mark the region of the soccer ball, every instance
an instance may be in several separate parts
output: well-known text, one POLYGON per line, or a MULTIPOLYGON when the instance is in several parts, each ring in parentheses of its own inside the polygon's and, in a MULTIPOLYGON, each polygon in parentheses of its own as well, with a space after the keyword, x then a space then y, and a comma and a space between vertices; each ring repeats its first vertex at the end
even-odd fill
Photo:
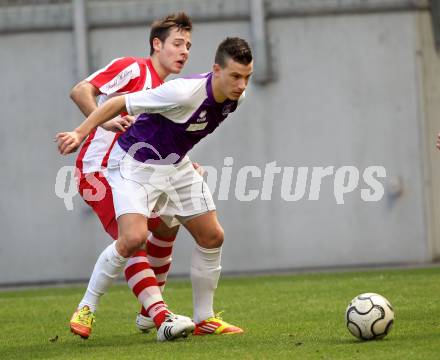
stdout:
POLYGON ((388 300, 379 294, 371 293, 365 293, 357 296, 351 301, 346 310, 346 325, 351 334, 360 339, 365 340, 382 339, 391 331, 394 320, 394 311, 388 300))

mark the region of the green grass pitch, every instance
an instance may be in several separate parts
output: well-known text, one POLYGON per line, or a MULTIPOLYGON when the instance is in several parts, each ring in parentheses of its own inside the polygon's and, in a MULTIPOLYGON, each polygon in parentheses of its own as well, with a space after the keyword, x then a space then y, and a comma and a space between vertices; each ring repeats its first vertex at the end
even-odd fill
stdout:
MULTIPOLYGON (((126 285, 114 285, 108 294, 102 298, 92 336, 88 341, 72 335, 68 328, 68 320, 84 291, 84 287, 53 288, 0 292, 0 359, 227 359, 440 359, 440 267, 421 269, 376 270, 361 272, 322 273, 274 276, 226 277, 221 280, 216 296, 216 310, 225 310, 223 316, 226 320, 243 327, 246 331, 244 335, 191 337, 172 342, 160 343, 156 342, 155 332, 148 334, 140 334, 135 327, 134 321, 138 305, 126 285), (345 308, 353 297, 364 292, 377 292, 387 297, 395 308, 396 314, 395 326, 389 336, 383 340, 366 342, 357 341, 346 329, 344 318, 345 308)), ((191 290, 189 282, 175 280, 168 283, 165 296, 171 308, 178 313, 191 315, 191 290)))

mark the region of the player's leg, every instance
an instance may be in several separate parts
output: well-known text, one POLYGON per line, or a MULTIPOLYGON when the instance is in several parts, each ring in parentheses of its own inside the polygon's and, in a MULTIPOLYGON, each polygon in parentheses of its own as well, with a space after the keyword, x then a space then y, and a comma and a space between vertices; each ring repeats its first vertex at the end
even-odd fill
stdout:
POLYGON ((214 292, 217 287, 221 271, 221 248, 224 236, 223 230, 217 220, 216 211, 210 211, 186 222, 184 225, 195 239, 196 243, 193 251, 191 265, 191 278, 193 290, 194 320, 197 323, 203 320, 214 316, 213 305, 214 292))
POLYGON ((238 333, 242 330, 223 321, 215 316, 213 308, 214 293, 217 286, 221 270, 221 247, 223 243, 224 235, 223 230, 218 221, 212 196, 207 185, 200 174, 195 171, 190 161, 187 157, 178 165, 176 174, 172 179, 173 190, 170 194, 169 201, 165 209, 168 215, 174 215, 188 230, 194 238, 196 242, 191 261, 191 278, 193 293, 194 320, 197 324, 194 334, 217 333, 238 333))
POLYGON ((143 214, 124 214, 118 218, 118 225, 120 235, 118 239, 107 247, 100 255, 95 265, 84 297, 80 303, 77 310, 73 315, 70 323, 71 331, 87 339, 90 335, 94 319, 94 314, 98 303, 101 296, 105 294, 115 279, 120 273, 126 264, 129 256, 131 255, 145 242, 148 229, 147 220, 143 214))
MULTIPOLYGON (((168 308, 163 299, 152 270, 146 279, 151 285, 147 287, 147 296, 140 298, 144 307, 147 311, 148 316, 153 320, 158 330, 157 337, 159 341, 171 340, 177 337, 186 336, 195 328, 194 324, 190 318, 183 316, 173 314, 168 308)), ((115 248, 119 254, 123 256, 127 262, 129 256, 132 256, 145 242, 148 229, 147 223, 148 219, 142 214, 137 214, 129 212, 118 217, 119 237, 115 244, 115 248)), ((122 270, 118 266, 118 273, 122 270)), ((107 272, 109 272, 109 268, 106 268, 107 272)))
MULTIPOLYGON (((118 238, 118 227, 114 209, 112 189, 105 176, 100 172, 83 174, 83 173, 79 174, 78 189, 79 192, 84 201, 90 206, 98 217, 107 233, 115 240, 118 238)), ((97 290, 94 287, 94 283, 90 283, 78 307, 77 314, 78 316, 89 320, 93 318, 92 314, 95 312, 98 306, 100 297, 97 290), (84 307, 87 307, 82 311, 80 310, 84 307), (86 315, 90 313, 90 317, 86 315)))
POLYGON ((135 224, 133 227, 126 219, 127 217, 131 218, 133 214, 126 214, 118 217, 118 224, 120 228, 120 237, 117 242, 121 245, 122 251, 124 251, 124 245, 128 243, 127 239, 135 237, 135 241, 140 240, 135 246, 127 248, 126 254, 132 257, 127 262, 127 266, 125 270, 126 277, 130 277, 129 286, 135 294, 140 302, 146 310, 147 315, 153 320, 157 328, 163 323, 167 314, 170 313, 163 299, 154 273, 149 266, 146 256, 145 250, 138 250, 145 244, 148 231, 148 220, 142 215, 136 215, 142 217, 145 225, 144 229, 137 229, 135 224), (136 264, 141 264, 142 270, 133 275, 129 275, 137 270, 136 264), (136 239, 137 234, 143 234, 142 239, 136 239), (132 262, 134 266, 130 266, 128 262, 132 262), (142 256, 138 257, 139 253, 142 252, 142 256))
POLYGON ((244 332, 241 328, 227 323, 214 313, 213 306, 214 294, 217 287, 221 271, 221 252, 224 239, 224 232, 217 218, 216 211, 210 211, 187 221, 184 225, 195 239, 196 243, 193 251, 191 265, 191 279, 193 292, 194 320, 196 324, 195 335, 218 334, 238 334, 244 332))
MULTIPOLYGON (((104 175, 97 172, 89 174, 82 174, 79 183, 79 192, 85 201, 94 211, 97 215, 106 231, 112 238, 116 240, 118 236, 118 225, 116 219, 113 201, 112 189, 104 175), (104 194, 98 194, 99 189, 105 189, 104 194)), ((155 294, 160 291, 157 286, 163 286, 169 266, 169 263, 155 269, 162 274, 161 285, 156 282, 155 275, 151 276, 151 270, 147 259, 145 247, 143 249, 138 249, 128 261, 125 274, 129 285, 136 297, 142 302, 152 305, 160 302, 155 294)), ((77 310, 72 317, 71 322, 72 331, 86 337, 90 334, 96 309, 98 305, 100 297, 99 292, 99 285, 91 281, 79 305, 77 310)), ((171 229, 161 222, 159 218, 153 218, 148 220, 148 225, 151 229, 154 232, 170 241, 170 245, 172 246, 171 240, 175 239, 178 228, 171 229)), ((157 326, 153 320, 148 315, 148 311, 142 306, 141 313, 145 316, 137 316, 136 321, 139 328, 143 331, 147 331, 157 326)), ((160 324, 163 320, 164 311, 155 322, 160 324)), ((162 261, 167 262, 171 260, 169 255, 166 256, 162 261)), ((173 247, 169 247, 170 254, 173 247)))
POLYGON ((160 288, 163 293, 165 286, 168 274, 171 266, 173 245, 179 230, 179 225, 170 227, 158 217, 149 221, 155 221, 158 225, 154 227, 151 231, 147 241, 147 255, 150 265, 156 276, 160 288))
MULTIPOLYGON (((155 169, 139 168, 139 164, 129 158, 119 147, 115 145, 110 158, 117 166, 109 167, 108 178, 112 188, 115 212, 119 230, 119 238, 102 253, 94 269, 89 285, 99 298, 105 293, 115 277, 120 273, 130 257, 145 244, 148 231, 148 218, 162 192, 148 183, 155 169)), ((158 329, 158 340, 163 341, 186 335, 190 331, 194 329, 194 324, 189 318, 172 314, 164 303, 153 272, 152 273, 151 288, 155 288, 154 293, 149 290, 149 296, 142 299, 142 303, 158 329)))
MULTIPOLYGON (((110 185, 102 173, 96 172, 87 174, 80 174, 78 185, 78 191, 85 201, 94 211, 100 220, 107 233, 115 240, 118 238, 118 230, 113 203, 113 198, 110 185), (98 191, 104 191, 104 193, 98 193, 98 191)), ((71 331, 87 339, 90 335, 95 316, 94 314, 98 306, 100 298, 100 282, 96 283, 90 281, 82 299, 79 304, 70 321, 70 325, 71 331)))
MULTIPOLYGON (((151 282, 141 275, 142 273, 148 278, 153 270, 158 285, 162 294, 164 289, 171 262, 171 257, 174 241, 180 226, 169 227, 158 217, 154 218, 150 218, 148 224, 150 231, 147 242, 147 248, 139 250, 136 256, 129 259, 125 272, 126 279, 130 287, 142 304, 142 296, 147 296, 151 288, 151 282)), ((143 305, 140 312, 136 318, 136 324, 140 331, 147 332, 156 326, 149 316, 146 308, 143 305)))
MULTIPOLYGON (((100 297, 107 292, 113 281, 120 273, 126 264, 129 257, 135 253, 140 246, 145 242, 145 238, 148 230, 147 219, 144 215, 129 213, 118 216, 119 238, 105 249, 99 257, 94 269, 89 283, 88 290, 94 292, 97 297, 100 297)), ((168 309, 161 296, 160 291, 156 283, 157 294, 150 293, 150 296, 144 300, 143 305, 147 310, 149 317, 153 319, 158 329, 158 341, 172 340, 177 337, 185 336, 194 329, 194 324, 189 318, 171 313, 168 309)), ((84 338, 89 338, 94 317, 93 311, 85 304, 80 304, 80 310, 75 313, 71 322, 71 330, 84 338)))

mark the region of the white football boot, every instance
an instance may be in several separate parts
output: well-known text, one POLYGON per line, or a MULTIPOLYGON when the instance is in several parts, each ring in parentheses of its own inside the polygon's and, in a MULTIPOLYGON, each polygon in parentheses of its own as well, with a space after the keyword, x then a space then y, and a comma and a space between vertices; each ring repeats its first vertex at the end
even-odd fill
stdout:
POLYGON ((144 316, 143 315, 139 313, 136 318, 136 325, 137 327, 141 332, 148 333, 150 330, 155 329, 155 324, 154 322, 150 317, 144 316))
POLYGON ((194 322, 188 317, 170 313, 166 315, 165 321, 161 325, 157 331, 157 341, 169 341, 178 338, 182 337, 186 338, 195 328, 194 322))

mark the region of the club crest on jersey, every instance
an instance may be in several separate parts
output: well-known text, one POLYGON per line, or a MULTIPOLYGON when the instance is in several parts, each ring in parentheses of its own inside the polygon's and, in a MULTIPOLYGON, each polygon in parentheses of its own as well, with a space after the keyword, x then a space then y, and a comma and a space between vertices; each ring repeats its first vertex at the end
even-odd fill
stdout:
POLYGON ((206 122, 206 116, 207 112, 206 110, 202 110, 199 115, 196 121, 198 122, 196 123, 206 122))
POLYGON ((224 106, 222 110, 222 114, 223 116, 227 116, 232 110, 232 108, 233 104, 226 104, 228 105, 224 106))

